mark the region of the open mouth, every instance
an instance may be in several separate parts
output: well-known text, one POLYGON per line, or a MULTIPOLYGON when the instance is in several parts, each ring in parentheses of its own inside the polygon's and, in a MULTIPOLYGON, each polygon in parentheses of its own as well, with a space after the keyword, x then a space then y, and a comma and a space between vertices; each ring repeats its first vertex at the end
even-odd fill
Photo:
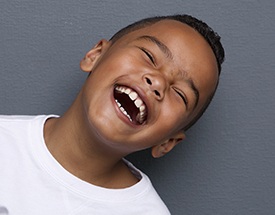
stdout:
POLYGON ((120 110, 130 121, 131 122, 135 124, 140 125, 146 122, 147 116, 147 108, 145 104, 141 98, 139 96, 137 92, 136 92, 132 89, 128 87, 117 85, 115 88, 114 92, 114 96, 116 103, 118 106, 120 110))

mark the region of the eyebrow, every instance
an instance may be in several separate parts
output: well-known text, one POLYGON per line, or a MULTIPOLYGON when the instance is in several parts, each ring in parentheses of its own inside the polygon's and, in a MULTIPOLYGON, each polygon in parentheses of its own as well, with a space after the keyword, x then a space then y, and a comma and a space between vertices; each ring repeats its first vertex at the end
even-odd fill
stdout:
POLYGON ((195 96, 195 104, 193 109, 195 109, 198 103, 200 95, 198 90, 195 84, 191 78, 188 78, 187 82, 188 84, 191 88, 195 96))
MULTIPOLYGON (((157 37, 146 35, 145 35, 138 37, 137 40, 147 40, 151 42, 152 42, 157 45, 162 52, 166 55, 166 57, 172 60, 173 58, 172 52, 170 50, 166 45, 156 38, 157 37)), ((188 85, 189 85, 193 92, 195 96, 195 104, 193 109, 195 109, 198 103, 200 95, 198 89, 195 84, 193 80, 190 78, 189 77, 186 81, 188 85)), ((186 71, 182 71, 183 74, 186 74, 186 71)))

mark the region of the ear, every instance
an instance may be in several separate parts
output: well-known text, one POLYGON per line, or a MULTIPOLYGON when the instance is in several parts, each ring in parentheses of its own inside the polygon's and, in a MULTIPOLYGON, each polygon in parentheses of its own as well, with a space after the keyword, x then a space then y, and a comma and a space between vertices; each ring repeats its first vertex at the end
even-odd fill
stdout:
POLYGON ((81 61, 80 63, 80 67, 82 71, 87 72, 91 72, 91 71, 95 64, 98 60, 102 54, 106 49, 108 46, 109 48, 109 43, 107 40, 103 39, 102 39, 89 51, 81 61))
POLYGON ((163 156, 169 152, 180 142, 185 139, 185 135, 182 131, 180 132, 179 132, 169 139, 167 140, 163 143, 152 147, 151 153, 154 158, 158 158, 163 156))

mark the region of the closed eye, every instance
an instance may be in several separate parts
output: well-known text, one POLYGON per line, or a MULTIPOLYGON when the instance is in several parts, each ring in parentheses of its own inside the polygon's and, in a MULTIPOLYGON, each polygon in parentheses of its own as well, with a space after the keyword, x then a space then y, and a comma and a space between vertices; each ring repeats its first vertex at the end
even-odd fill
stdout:
POLYGON ((174 88, 175 92, 179 95, 187 107, 188 103, 188 102, 184 94, 178 90, 174 88))
POLYGON ((140 48, 146 55, 155 66, 155 62, 154 58, 151 53, 146 50, 147 49, 141 48, 140 48))

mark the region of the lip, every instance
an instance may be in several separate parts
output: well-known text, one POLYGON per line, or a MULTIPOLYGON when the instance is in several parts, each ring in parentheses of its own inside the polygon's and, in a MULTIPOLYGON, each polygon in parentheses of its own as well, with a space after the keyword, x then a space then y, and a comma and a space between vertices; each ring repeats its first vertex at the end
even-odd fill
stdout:
POLYGON ((127 124, 133 127, 139 127, 144 125, 147 124, 149 118, 150 112, 150 107, 148 99, 146 96, 146 95, 143 90, 139 87, 135 86, 130 86, 126 84, 122 83, 116 83, 113 88, 113 92, 114 92, 116 86, 118 85, 127 87, 133 89, 138 95, 142 100, 146 107, 147 111, 147 118, 145 122, 145 123, 139 125, 137 124, 131 123, 129 119, 121 112, 115 101, 114 94, 115 93, 112 93, 112 102, 115 108, 117 114, 120 119, 127 124))

